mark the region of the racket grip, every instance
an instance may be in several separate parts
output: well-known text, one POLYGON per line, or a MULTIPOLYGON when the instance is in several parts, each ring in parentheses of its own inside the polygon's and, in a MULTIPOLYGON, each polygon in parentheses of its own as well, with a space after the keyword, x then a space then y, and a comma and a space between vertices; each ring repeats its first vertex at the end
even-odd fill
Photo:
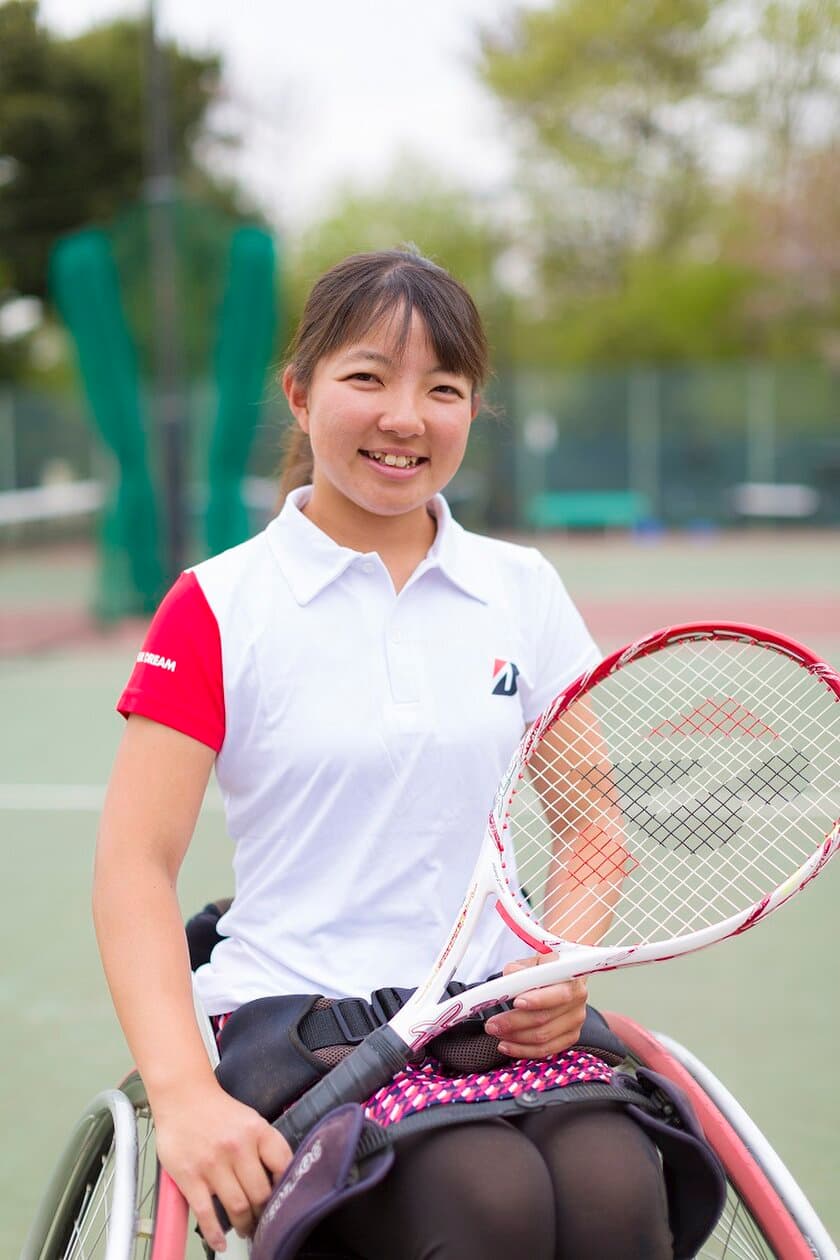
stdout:
MULTIPOLYGON (((406 1064, 410 1054, 409 1047, 386 1025, 374 1030, 344 1059, 315 1084, 273 1123, 295 1152, 309 1131, 333 1109, 343 1103, 364 1101, 406 1064)), ((230 1221, 220 1201, 214 1196, 213 1201, 217 1216, 226 1233, 230 1228, 230 1221)))
POLYGON ((351 1102, 362 1103, 407 1063, 410 1053, 409 1048, 387 1024, 370 1033, 353 1051, 316 1083, 273 1123, 294 1151, 314 1125, 340 1104, 351 1102))

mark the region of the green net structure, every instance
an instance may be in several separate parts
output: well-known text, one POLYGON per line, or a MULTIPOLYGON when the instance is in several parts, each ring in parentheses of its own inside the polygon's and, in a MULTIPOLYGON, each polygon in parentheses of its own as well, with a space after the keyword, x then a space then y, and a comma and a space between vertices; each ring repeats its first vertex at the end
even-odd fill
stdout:
POLYGON ((164 205, 133 205, 109 226, 77 232, 56 244, 51 261, 51 287, 58 308, 72 335, 90 415, 109 456, 112 471, 107 506, 102 518, 100 579, 95 611, 106 619, 152 610, 175 575, 166 542, 177 523, 184 536, 183 563, 242 542, 252 532, 242 488, 266 392, 267 373, 275 348, 279 322, 276 248, 272 236, 257 225, 236 223, 210 207, 177 200, 164 205), (173 482, 171 437, 176 434, 181 461, 173 482), (162 325, 161 286, 165 289, 167 324, 162 325), (162 228, 168 252, 162 257, 160 247, 162 228))

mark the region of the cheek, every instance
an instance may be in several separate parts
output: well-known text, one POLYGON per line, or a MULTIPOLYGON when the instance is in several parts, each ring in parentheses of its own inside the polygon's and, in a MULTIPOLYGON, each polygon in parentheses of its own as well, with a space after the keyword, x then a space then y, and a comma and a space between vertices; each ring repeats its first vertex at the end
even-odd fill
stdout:
POLYGON ((366 426, 367 418, 362 408, 348 403, 343 399, 341 405, 333 407, 326 405, 321 407, 310 415, 309 434, 313 451, 316 455, 320 452, 324 453, 337 452, 346 448, 357 449, 359 436, 366 426))
POLYGON ((448 435, 447 447, 451 457, 459 460, 463 456, 467 446, 470 432, 470 425, 469 421, 465 421, 454 424, 451 428, 448 435))

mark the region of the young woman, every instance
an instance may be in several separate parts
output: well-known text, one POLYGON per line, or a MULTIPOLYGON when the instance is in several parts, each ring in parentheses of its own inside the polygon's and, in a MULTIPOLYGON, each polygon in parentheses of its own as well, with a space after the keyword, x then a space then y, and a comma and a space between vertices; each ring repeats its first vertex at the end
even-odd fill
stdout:
MULTIPOLYGON (((417 984, 432 961, 471 872, 489 802, 516 742, 547 701, 599 655, 558 577, 539 552, 465 532, 453 521, 441 492, 460 466, 488 367, 485 337, 472 299, 448 273, 415 254, 392 251, 351 257, 328 272, 312 290, 282 381, 298 433, 287 466, 283 510, 259 536, 183 574, 162 603, 118 708, 129 717, 109 787, 97 853, 94 904, 98 937, 114 1001, 154 1110, 160 1159, 186 1195, 211 1248, 225 1248, 211 1199, 218 1196, 239 1233, 248 1234, 291 1155, 282 1137, 255 1113, 223 1092, 211 1070, 195 1023, 187 950, 174 886, 214 766, 234 843, 235 900, 219 926, 223 938, 196 981, 207 1014, 221 1016, 256 998, 285 993, 364 996, 380 986, 417 984)), ((359 1257, 376 1258, 554 1256, 658 1260, 672 1254, 662 1174, 656 1148, 625 1113, 596 1105, 551 1108, 516 1122, 498 1119, 449 1127, 406 1140, 387 1180, 329 1219, 333 1236, 359 1257)), ((576 981, 533 990, 489 1027, 510 1057, 543 1058, 574 1046, 584 1019, 586 987, 576 981)), ((466 979, 533 963, 503 925, 489 924, 466 958, 466 979)))

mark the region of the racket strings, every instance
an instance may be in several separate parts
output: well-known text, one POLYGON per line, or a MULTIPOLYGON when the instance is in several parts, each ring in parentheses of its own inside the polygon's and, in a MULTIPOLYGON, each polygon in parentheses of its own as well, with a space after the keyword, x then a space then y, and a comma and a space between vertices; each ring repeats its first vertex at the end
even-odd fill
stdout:
POLYGON ((790 658, 757 643, 713 640, 679 642, 618 669, 565 711, 534 742, 508 801, 509 880, 525 889, 520 904, 551 933, 568 940, 621 944, 675 937, 743 911, 790 878, 819 845, 839 813, 840 705, 822 681, 790 658))

